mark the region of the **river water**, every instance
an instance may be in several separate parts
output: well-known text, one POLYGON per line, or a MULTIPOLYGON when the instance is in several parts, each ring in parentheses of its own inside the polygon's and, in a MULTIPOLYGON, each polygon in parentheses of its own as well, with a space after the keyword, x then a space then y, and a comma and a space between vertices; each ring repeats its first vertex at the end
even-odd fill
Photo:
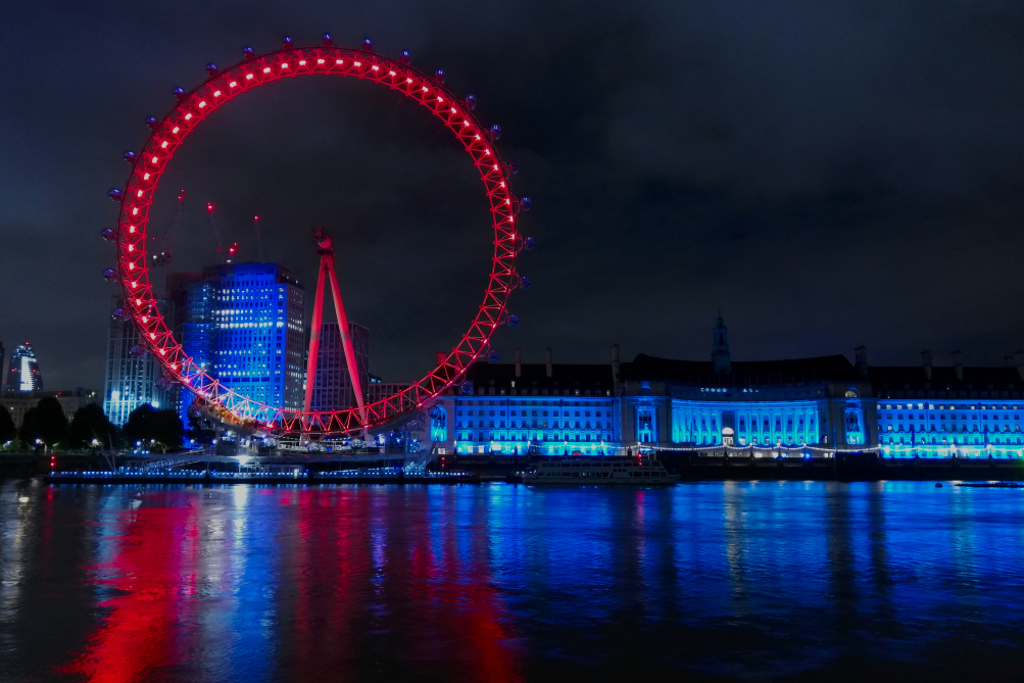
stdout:
POLYGON ((1024 492, 1020 490, 934 488, 934 483, 703 483, 658 490, 534 489, 516 485, 440 486, 231 487, 51 486, 29 481, 0 481, 0 681, 241 681, 569 681, 573 680, 914 681, 1024 680, 1024 492))

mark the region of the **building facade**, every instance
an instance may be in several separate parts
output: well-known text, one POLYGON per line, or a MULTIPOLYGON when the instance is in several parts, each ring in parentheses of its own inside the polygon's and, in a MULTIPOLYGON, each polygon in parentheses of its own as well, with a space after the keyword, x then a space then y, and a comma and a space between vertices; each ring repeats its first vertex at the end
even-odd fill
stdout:
POLYGON ((476 363, 469 368, 462 384, 447 391, 428 409, 431 439, 441 453, 482 454, 602 455, 643 449, 721 454, 829 456, 839 451, 879 453, 883 458, 1024 458, 1024 353, 1007 359, 1005 367, 964 367, 957 353, 951 367, 932 367, 930 354, 924 354, 920 367, 868 367, 866 348, 856 348, 852 364, 844 355, 739 363, 731 360, 724 322, 720 319, 714 329, 710 361, 669 360, 640 354, 631 362, 620 363, 616 346, 609 365, 552 365, 550 358, 542 365, 476 363))
POLYGON ((960 353, 954 353, 952 367, 933 367, 931 354, 925 352, 920 367, 872 367, 869 372, 876 396, 878 416, 879 448, 887 458, 1019 458, 1024 456, 1024 356, 1019 353, 1007 358, 1005 367, 964 367, 960 353))
MULTIPOLYGON (((174 326, 181 338, 185 353, 226 387, 259 402, 295 410, 302 409, 304 378, 304 334, 305 294, 303 288, 287 270, 274 263, 221 264, 206 268, 199 274, 174 274, 169 278, 170 296, 176 311, 174 326)), ((192 403, 191 393, 182 387, 180 405, 181 418, 188 424, 188 410, 192 403)))
POLYGON ((549 455, 610 455, 621 450, 621 398, 616 395, 611 365, 554 365, 549 349, 546 364, 513 364, 477 363, 469 368, 463 382, 438 398, 430 410, 430 436, 440 453, 524 455, 530 453, 549 455))
POLYGON ((366 396, 365 397, 366 403, 374 403, 395 395, 409 388, 412 383, 390 382, 385 382, 379 377, 369 374, 369 383, 363 385, 366 396))
MULTIPOLYGON (((132 321, 115 314, 111 320, 108 339, 106 377, 103 398, 103 409, 109 420, 118 427, 127 423, 130 413, 142 405, 149 404, 158 409, 172 407, 173 392, 169 390, 169 385, 161 386, 162 371, 158 362, 148 354, 140 334, 132 321)), ((116 313, 124 305, 121 299, 114 297, 114 309, 116 313)))
POLYGON ((19 345, 12 351, 7 376, 6 389, 13 391, 31 392, 43 390, 43 382, 34 351, 30 343, 26 342, 25 344, 19 345))
POLYGON ((37 405, 42 398, 53 397, 57 399, 66 418, 70 423, 78 409, 97 402, 98 398, 97 393, 81 388, 63 391, 39 391, 27 392, 7 390, 0 391, 0 404, 8 410, 17 428, 21 428, 26 413, 37 405))
MULTIPOLYGON (((311 403, 311 409, 321 411, 339 410, 355 406, 356 402, 340 333, 339 323, 331 321, 321 324, 317 364, 311 403)), ((370 344, 370 333, 368 328, 358 324, 349 322, 349 333, 352 340, 360 382, 365 398, 370 387, 369 360, 370 344)))

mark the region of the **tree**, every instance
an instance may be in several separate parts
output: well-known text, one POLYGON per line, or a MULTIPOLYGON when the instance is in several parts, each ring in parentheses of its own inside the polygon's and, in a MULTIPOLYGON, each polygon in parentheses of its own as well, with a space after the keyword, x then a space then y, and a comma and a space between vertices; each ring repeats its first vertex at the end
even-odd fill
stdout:
POLYGON ((0 404, 0 446, 15 439, 18 435, 18 431, 8 409, 4 406, 0 404))
POLYGON ((99 404, 91 403, 77 410, 70 426, 70 433, 69 442, 72 447, 79 448, 90 445, 95 440, 99 441, 102 447, 110 447, 117 439, 117 428, 109 420, 99 404))
POLYGON ((59 442, 68 438, 68 422, 61 405, 56 397, 47 397, 40 400, 36 406, 26 412, 20 432, 20 439, 32 447, 38 439, 50 447, 59 442))
POLYGON ((137 442, 147 444, 152 441, 156 441, 166 449, 180 450, 184 433, 184 427, 177 413, 172 410, 156 410, 151 404, 145 404, 132 411, 124 427, 123 432, 126 439, 133 445, 137 442))

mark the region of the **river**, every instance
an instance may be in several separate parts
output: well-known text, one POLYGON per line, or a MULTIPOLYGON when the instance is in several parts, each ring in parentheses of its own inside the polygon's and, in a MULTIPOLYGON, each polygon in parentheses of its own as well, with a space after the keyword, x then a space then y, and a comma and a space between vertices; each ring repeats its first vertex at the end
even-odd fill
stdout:
POLYGON ((761 681, 1018 681, 1024 679, 1024 490, 935 488, 934 483, 716 482, 645 490, 528 488, 520 485, 259 487, 47 486, 36 480, 0 481, 0 680, 124 682, 517 681, 628 680, 761 681))

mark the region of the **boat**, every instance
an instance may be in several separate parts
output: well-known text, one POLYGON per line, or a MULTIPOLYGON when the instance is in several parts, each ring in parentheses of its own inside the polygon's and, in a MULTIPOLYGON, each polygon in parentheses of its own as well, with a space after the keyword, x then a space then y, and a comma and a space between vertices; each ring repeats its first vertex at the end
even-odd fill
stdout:
POLYGON ((529 485, 673 485, 679 480, 680 475, 668 473, 663 464, 651 457, 608 457, 581 457, 565 458, 538 463, 534 469, 523 474, 522 483, 529 485))
POLYGON ((956 486, 961 487, 994 488, 1024 488, 1024 484, 1016 482, 1008 482, 1002 481, 998 482, 992 481, 987 482, 962 482, 956 483, 956 486))

